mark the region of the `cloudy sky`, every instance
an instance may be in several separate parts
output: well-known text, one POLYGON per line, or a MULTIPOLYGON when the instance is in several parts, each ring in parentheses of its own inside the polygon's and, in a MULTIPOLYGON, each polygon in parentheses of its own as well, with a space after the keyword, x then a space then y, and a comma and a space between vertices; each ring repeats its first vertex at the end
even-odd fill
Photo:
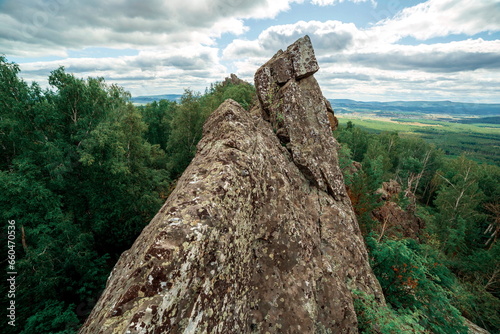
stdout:
POLYGON ((78 77, 101 76, 109 83, 119 84, 135 96, 174 93, 182 93, 185 88, 203 91, 211 83, 220 81, 232 72, 252 83, 255 70, 279 49, 284 48, 306 33, 311 37, 321 69, 316 76, 327 98, 347 98, 364 101, 422 100, 448 100, 464 102, 500 103, 500 0, 181 0, 0 0, 0 54, 21 65, 22 77, 29 81, 38 81, 44 86, 49 72, 61 66, 78 77))

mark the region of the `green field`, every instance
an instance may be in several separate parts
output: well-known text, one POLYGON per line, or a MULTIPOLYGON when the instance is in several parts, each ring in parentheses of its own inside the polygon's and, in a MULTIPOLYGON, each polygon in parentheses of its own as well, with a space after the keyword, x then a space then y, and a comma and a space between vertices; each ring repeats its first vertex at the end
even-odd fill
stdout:
POLYGON ((471 159, 481 162, 486 162, 500 165, 500 124, 466 124, 435 120, 423 119, 408 119, 365 118, 361 116, 353 117, 350 115, 338 115, 339 124, 344 125, 349 121, 357 126, 371 132, 397 131, 401 136, 418 136, 444 150, 446 154, 453 156, 458 156, 464 153, 471 159))

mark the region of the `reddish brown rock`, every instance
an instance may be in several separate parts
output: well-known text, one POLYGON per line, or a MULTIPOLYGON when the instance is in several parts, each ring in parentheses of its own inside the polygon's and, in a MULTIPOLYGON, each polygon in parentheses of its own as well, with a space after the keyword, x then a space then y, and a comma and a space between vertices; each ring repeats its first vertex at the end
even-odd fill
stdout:
MULTIPOLYGON (((415 214, 411 204, 403 208, 398 204, 400 197, 403 198, 403 191, 401 185, 393 179, 388 182, 383 182, 382 188, 378 189, 377 193, 381 195, 381 200, 384 201, 383 205, 372 212, 373 217, 380 223, 379 235, 392 236, 408 238, 419 240, 421 236, 422 231, 425 227, 425 222, 415 214)), ((406 195, 411 197, 407 200, 410 204, 414 199, 414 195, 406 192, 406 195)))
POLYGON ((281 75, 272 74, 271 67, 264 67, 257 72, 256 81, 267 77, 268 82, 256 82, 260 100, 271 90, 276 94, 262 103, 263 109, 247 112, 231 99, 225 102, 208 118, 195 158, 179 180, 177 186, 160 211, 144 230, 129 251, 123 254, 113 270, 104 293, 79 333, 357 333, 357 320, 353 305, 352 288, 377 296, 380 303, 384 303, 380 287, 369 265, 367 252, 340 173, 335 149, 336 143, 331 133, 326 104, 316 81, 311 75, 316 65, 313 51, 307 37, 272 59, 285 59, 278 67, 281 75), (303 64, 297 64, 297 55, 304 55, 303 64), (287 72, 293 73, 284 83, 287 72), (285 66, 288 57, 293 63, 285 66), (267 115, 269 122, 259 115, 267 115))

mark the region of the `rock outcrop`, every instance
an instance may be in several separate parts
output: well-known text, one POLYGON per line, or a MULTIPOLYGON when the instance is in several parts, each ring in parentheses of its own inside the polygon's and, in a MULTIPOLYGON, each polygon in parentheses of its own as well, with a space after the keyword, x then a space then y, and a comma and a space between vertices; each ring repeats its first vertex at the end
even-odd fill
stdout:
POLYGON ((367 252, 338 166, 335 141, 331 133, 328 113, 333 113, 313 76, 318 67, 310 40, 306 36, 275 56, 256 72, 255 82, 261 106, 248 113, 232 100, 225 101, 207 120, 196 156, 179 180, 176 188, 158 213, 137 239, 131 249, 122 255, 108 279, 107 287, 79 333, 358 333, 351 291, 355 289, 374 295, 380 303, 384 304, 380 286, 369 265, 367 252))
POLYGON ((226 77, 224 81, 223 80, 223 85, 249 85, 251 84, 237 77, 237 75, 232 73, 231 75, 230 73, 230 77, 226 77))
POLYGON ((376 191, 381 197, 383 204, 372 212, 373 217, 380 222, 380 229, 378 232, 379 235, 392 236, 396 236, 420 240, 421 234, 425 227, 425 221, 416 215, 414 207, 415 196, 408 191, 403 192, 401 185, 395 179, 388 182, 383 182, 382 187, 376 191), (408 205, 404 208, 398 203, 400 198, 406 199, 408 205))

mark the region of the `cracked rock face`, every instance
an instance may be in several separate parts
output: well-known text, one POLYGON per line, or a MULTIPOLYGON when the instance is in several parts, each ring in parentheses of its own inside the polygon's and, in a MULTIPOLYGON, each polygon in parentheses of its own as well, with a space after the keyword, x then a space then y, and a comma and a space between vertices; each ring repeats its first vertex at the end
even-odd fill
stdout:
POLYGON ((369 265, 366 249, 346 191, 337 161, 336 144, 331 132, 328 114, 331 109, 312 74, 319 70, 310 40, 306 36, 275 56, 256 72, 256 86, 260 103, 259 111, 249 113, 231 99, 225 102, 208 118, 195 158, 179 180, 176 188, 159 212, 143 231, 130 250, 123 254, 111 274, 106 289, 79 333, 358 333, 351 290, 356 289, 375 295, 380 303, 384 303, 380 287, 369 265))

